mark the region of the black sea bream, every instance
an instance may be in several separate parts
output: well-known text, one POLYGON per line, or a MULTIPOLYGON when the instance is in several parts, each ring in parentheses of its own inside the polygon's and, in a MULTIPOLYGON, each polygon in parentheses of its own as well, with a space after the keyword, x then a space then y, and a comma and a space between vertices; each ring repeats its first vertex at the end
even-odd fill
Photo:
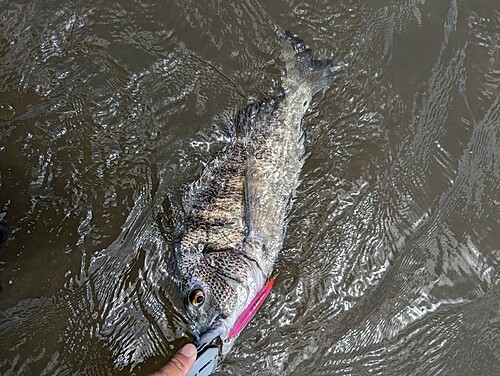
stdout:
POLYGON ((315 60, 312 52, 301 40, 285 32, 282 55, 286 70, 282 78, 283 94, 278 98, 250 105, 239 112, 234 120, 235 138, 205 169, 199 179, 190 186, 185 198, 186 217, 176 249, 178 281, 180 291, 196 341, 200 345, 217 340, 222 356, 230 349, 239 329, 235 332, 234 328, 270 278, 275 261, 282 246, 286 227, 286 220, 305 156, 302 121, 314 94, 329 88, 335 73, 335 66, 329 61, 315 60))

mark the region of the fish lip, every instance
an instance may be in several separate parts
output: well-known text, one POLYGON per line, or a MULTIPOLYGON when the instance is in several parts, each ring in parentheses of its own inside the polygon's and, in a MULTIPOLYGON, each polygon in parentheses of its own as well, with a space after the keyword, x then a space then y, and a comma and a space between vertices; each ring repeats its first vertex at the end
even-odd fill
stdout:
POLYGON ((214 341, 218 338, 223 339, 229 337, 229 330, 227 326, 222 318, 216 318, 211 326, 206 330, 198 335, 195 340, 195 346, 202 347, 214 341))
POLYGON ((225 318, 219 317, 214 320, 214 322, 210 328, 203 332, 199 335, 195 337, 194 345, 198 348, 198 351, 200 351, 206 347, 213 346, 217 346, 219 349, 219 354, 224 357, 231 349, 234 343, 234 339, 229 339, 230 329, 229 324, 225 318))

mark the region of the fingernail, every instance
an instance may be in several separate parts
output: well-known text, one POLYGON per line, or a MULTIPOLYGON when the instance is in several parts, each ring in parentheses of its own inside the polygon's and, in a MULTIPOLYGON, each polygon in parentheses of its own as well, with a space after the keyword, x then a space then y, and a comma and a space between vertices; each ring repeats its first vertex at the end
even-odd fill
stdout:
POLYGON ((180 353, 189 358, 193 357, 196 355, 197 351, 196 347, 192 344, 189 343, 185 345, 179 350, 180 353))

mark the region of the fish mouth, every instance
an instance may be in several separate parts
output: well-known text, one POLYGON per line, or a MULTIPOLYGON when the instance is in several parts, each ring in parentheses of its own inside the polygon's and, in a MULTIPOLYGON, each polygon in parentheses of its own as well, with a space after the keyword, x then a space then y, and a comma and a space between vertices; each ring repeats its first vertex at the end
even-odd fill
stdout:
POLYGON ((211 327, 196 337, 194 343, 198 350, 199 351, 209 346, 217 346, 219 349, 219 354, 224 357, 231 349, 234 343, 235 338, 229 338, 230 336, 231 328, 227 320, 219 316, 215 320, 211 327))

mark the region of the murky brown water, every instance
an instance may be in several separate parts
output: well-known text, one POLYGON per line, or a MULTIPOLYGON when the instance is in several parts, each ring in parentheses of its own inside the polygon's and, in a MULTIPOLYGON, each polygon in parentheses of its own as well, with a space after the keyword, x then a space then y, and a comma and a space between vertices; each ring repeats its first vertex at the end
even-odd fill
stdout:
POLYGON ((286 242, 275 269, 276 282, 273 293, 220 368, 218 374, 303 375, 491 375, 500 373, 500 88, 500 7, 498 1, 272 1, 195 1, 111 1, 0 1, 0 219, 10 224, 13 239, 0 252, 0 373, 5 374, 144 374, 159 367, 190 335, 171 278, 170 258, 173 231, 181 219, 180 202, 184 185, 195 179, 207 161, 229 140, 228 118, 249 101, 276 93, 282 68, 276 34, 279 26, 294 32, 307 41, 320 55, 340 62, 343 67, 331 90, 316 100, 307 120, 308 157, 289 219, 286 242))

